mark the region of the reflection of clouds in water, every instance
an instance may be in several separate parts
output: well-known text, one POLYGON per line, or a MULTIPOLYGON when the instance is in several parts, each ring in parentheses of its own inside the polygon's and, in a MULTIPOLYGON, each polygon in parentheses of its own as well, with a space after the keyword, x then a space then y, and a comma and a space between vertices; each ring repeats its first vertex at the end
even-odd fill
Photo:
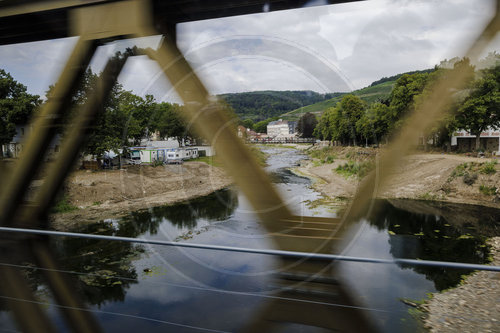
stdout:
MULTIPOLYGON (((271 256, 265 256, 254 254, 181 248, 171 249, 156 248, 152 249, 154 257, 158 258, 167 271, 172 273, 168 278, 181 278, 180 282, 187 280, 200 285, 209 285, 217 288, 220 282, 221 274, 228 278, 241 277, 265 276, 273 271, 275 258, 271 256)), ((207 237, 219 245, 239 247, 264 248, 270 248, 272 244, 269 239, 259 238, 252 239, 248 238, 226 237, 217 230, 218 236, 216 237, 211 236, 207 237)), ((242 281, 232 281, 228 280, 224 283, 232 284, 236 289, 248 287, 242 281)), ((208 243, 208 239, 200 239, 203 234, 197 237, 200 243, 208 243)), ((252 282, 248 281, 248 286, 251 288, 252 282)))
MULTIPOLYGON (((193 296, 189 289, 176 287, 177 286, 170 286, 159 283, 148 283, 148 281, 160 280, 162 278, 147 277, 139 284, 134 286, 128 290, 127 298, 134 298, 134 300, 143 300, 154 301, 163 305, 185 301, 193 297, 193 296)), ((197 292, 194 289, 193 292, 197 292)))
MULTIPOLYGON (((416 274, 411 269, 405 270, 396 265, 388 265, 363 263, 337 262, 337 272, 342 281, 363 303, 366 307, 407 312, 407 308, 399 300, 400 298, 419 299, 426 297, 426 293, 435 291, 432 281, 427 280, 425 276, 420 274, 416 274)), ((343 255, 385 259, 393 259, 391 252, 391 247, 387 230, 378 230, 373 226, 367 226, 363 232, 355 241, 351 248, 343 255)), ((399 325, 397 322, 393 325, 399 325)))

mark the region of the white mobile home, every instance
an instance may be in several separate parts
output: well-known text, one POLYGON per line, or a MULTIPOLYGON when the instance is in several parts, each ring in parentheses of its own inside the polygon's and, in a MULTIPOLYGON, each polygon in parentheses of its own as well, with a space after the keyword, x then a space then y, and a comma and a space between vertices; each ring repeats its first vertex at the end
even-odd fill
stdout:
POLYGON ((215 151, 213 147, 211 146, 195 146, 189 148, 196 148, 198 151, 198 156, 213 156, 215 155, 215 151))
POLYGON ((174 160, 187 160, 199 157, 198 156, 198 149, 189 147, 190 148, 152 148, 144 149, 140 151, 140 159, 141 163, 147 164, 152 163, 156 161, 168 162, 174 160))
POLYGON ((140 157, 141 163, 153 163, 157 158, 158 154, 156 149, 145 149, 140 151, 140 157))
POLYGON ((199 157, 198 156, 198 149, 196 148, 178 148, 176 149, 170 149, 167 153, 167 159, 178 159, 187 160, 195 158, 199 157))

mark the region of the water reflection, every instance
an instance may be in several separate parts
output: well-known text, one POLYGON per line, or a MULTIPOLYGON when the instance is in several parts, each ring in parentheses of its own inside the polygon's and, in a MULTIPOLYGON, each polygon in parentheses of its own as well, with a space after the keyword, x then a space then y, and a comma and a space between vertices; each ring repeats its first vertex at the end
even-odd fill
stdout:
POLYGON ((134 212, 120 220, 120 224, 123 224, 120 229, 120 236, 135 237, 146 233, 157 234, 161 223, 168 221, 168 223, 181 229, 187 229, 191 230, 197 227, 198 223, 202 219, 210 221, 220 221, 228 219, 231 216, 238 205, 238 199, 235 191, 231 189, 222 189, 204 197, 174 205, 155 207, 148 210, 134 212))
MULTIPOLYGON (((82 295, 88 304, 101 306, 104 302, 123 302, 129 285, 137 283, 138 274, 132 264, 133 261, 138 260, 145 251, 143 246, 122 242, 115 242, 72 238, 68 239, 56 238, 52 243, 55 252, 61 259, 61 265, 66 270, 84 273, 77 275, 75 290, 82 295)), ((179 204, 152 208, 144 211, 134 212, 122 219, 101 221, 85 227, 78 231, 87 233, 131 237, 136 238, 146 233, 157 234, 161 224, 166 222, 180 229, 194 229, 200 220, 217 221, 228 219, 233 213, 238 203, 237 196, 233 190, 224 189, 207 196, 179 204)), ((35 274, 31 279, 36 279, 35 274)))
MULTIPOLYGON (((488 249, 485 243, 486 237, 482 234, 482 230, 471 226, 465 227, 459 224, 456 219, 447 220, 442 214, 437 215, 413 212, 411 207, 417 205, 423 210, 426 203, 407 200, 396 200, 388 201, 378 200, 376 206, 375 212, 366 220, 378 229, 389 233, 390 252, 394 258, 402 258, 483 264, 487 262, 488 249)), ((399 265, 406 269, 411 269, 420 274, 425 275, 427 279, 433 281, 437 290, 443 290, 457 285, 460 281, 462 275, 470 273, 468 270, 452 269, 447 268, 399 265)), ((474 212, 476 218, 481 220, 481 215, 485 215, 486 221, 491 216, 488 211, 480 214, 471 206, 469 211, 474 212)), ((457 205, 447 204, 446 211, 457 205)), ((460 205, 462 212, 467 210, 464 205, 460 205)), ((495 226, 490 223, 490 229, 495 226)), ((434 213, 440 213, 438 209, 434 213)))
MULTIPOLYGON (((83 273, 75 276, 73 287, 81 295, 88 304, 101 306, 106 302, 121 302, 125 299, 126 291, 132 284, 137 283, 137 273, 130 263, 144 252, 143 247, 129 243, 119 242, 105 242, 96 240, 78 239, 55 239, 52 244, 56 254, 60 257, 61 266, 66 270, 83 273)), ((103 234, 115 234, 115 230, 110 223, 101 222, 93 226, 103 234)))

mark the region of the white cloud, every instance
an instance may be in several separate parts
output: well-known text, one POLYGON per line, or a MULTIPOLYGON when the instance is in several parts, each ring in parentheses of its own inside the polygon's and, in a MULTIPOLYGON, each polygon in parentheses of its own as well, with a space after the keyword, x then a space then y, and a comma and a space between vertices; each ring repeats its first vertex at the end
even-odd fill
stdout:
MULTIPOLYGON (((469 1, 465 0, 428 0, 412 1, 374 0, 327 6, 315 7, 178 24, 178 42, 181 49, 213 93, 235 92, 254 90, 294 90, 309 89, 321 92, 328 91, 344 91, 365 86, 382 77, 417 69, 431 68, 442 59, 462 55, 467 47, 492 16, 495 6, 492 0, 469 1)), ((0 47, 1 67, 9 72, 19 81, 28 86, 30 92, 43 94, 57 78, 76 39, 58 40, 0 47)), ((158 66, 143 56, 129 61, 119 79, 125 88, 139 94, 153 94, 159 99, 179 101, 167 80, 162 77, 158 66)), ((105 60, 114 50, 137 44, 142 47, 156 47, 160 38, 153 37, 148 39, 118 42, 101 49, 91 64, 94 69, 99 70, 104 66, 105 60)), ((498 37, 488 50, 498 50, 500 43, 498 37)))

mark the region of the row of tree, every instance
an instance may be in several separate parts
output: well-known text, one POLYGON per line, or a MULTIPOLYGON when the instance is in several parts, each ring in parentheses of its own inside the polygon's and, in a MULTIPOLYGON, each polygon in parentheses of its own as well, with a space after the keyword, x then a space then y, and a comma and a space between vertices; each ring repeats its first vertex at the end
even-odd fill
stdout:
POLYGON ((1 69, 0 70, 0 157, 3 156, 3 145, 11 141, 16 133, 16 126, 22 124, 26 123, 37 108, 41 103, 41 98, 37 95, 32 95, 28 93, 26 87, 18 82, 8 73, 1 69))
MULTIPOLYGON (((151 94, 144 97, 137 96, 130 91, 125 91, 118 82, 113 88, 108 100, 103 107, 88 137, 85 152, 96 156, 102 156, 106 151, 117 150, 134 145, 139 145, 142 139, 157 133, 162 138, 175 138, 180 141, 189 138, 196 140, 197 138, 186 124, 181 115, 184 106, 164 102, 158 103, 151 94)), ((39 96, 28 94, 25 86, 14 80, 10 74, 0 69, 0 144, 10 143, 16 133, 16 126, 27 124, 44 103, 39 96)), ((88 98, 92 93, 99 75, 89 69, 85 72, 82 82, 73 96, 71 109, 66 120, 61 125, 60 131, 64 136, 64 128, 77 108, 85 104, 88 98)), ((50 86, 46 97, 49 101, 54 87, 50 86)))
POLYGON ((454 71, 461 71, 467 75, 467 84, 465 89, 454 93, 453 102, 448 107, 448 116, 436 123, 425 135, 424 142, 433 137, 438 145, 449 143, 452 133, 458 129, 464 129, 476 136, 476 150, 480 147, 480 133, 489 128, 500 128, 500 65, 485 69, 476 71, 466 57, 460 61, 456 62, 453 69, 441 68, 436 67, 433 72, 425 73, 405 74, 397 80, 389 99, 373 103, 369 105, 355 95, 347 95, 334 107, 326 110, 322 115, 319 122, 314 131, 314 135, 320 139, 337 141, 345 145, 370 144, 377 144, 390 138, 402 125, 408 113, 416 109, 430 93, 435 82, 454 71))

